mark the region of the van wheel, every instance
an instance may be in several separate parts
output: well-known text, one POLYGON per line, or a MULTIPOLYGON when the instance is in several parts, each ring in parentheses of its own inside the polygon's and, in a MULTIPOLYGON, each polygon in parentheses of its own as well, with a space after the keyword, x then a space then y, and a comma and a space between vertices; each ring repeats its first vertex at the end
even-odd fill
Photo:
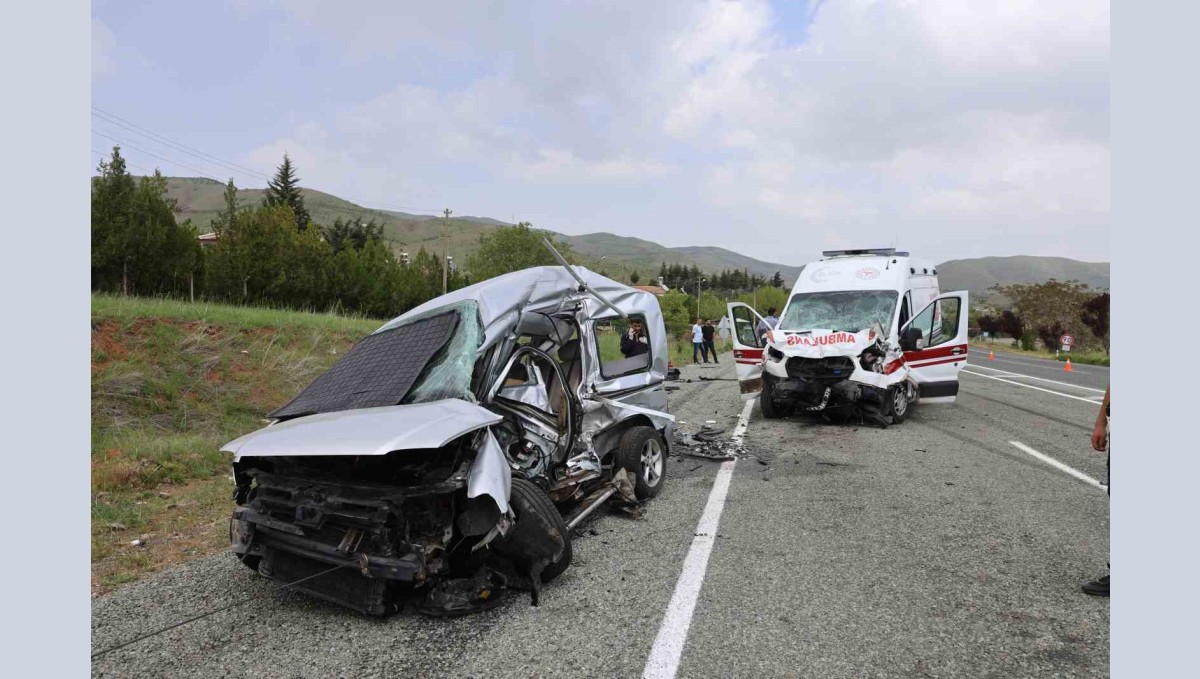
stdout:
POLYGON ((783 417, 784 413, 778 404, 775 403, 773 392, 773 383, 767 379, 765 375, 762 380, 762 386, 760 396, 760 405, 763 416, 767 419, 777 419, 783 417))
MULTIPOLYGON (((514 477, 511 481, 510 503, 517 519, 516 530, 521 531, 521 520, 523 516, 535 515, 537 519, 532 522, 532 526, 554 529, 562 537, 563 543, 562 552, 557 561, 552 561, 541 571, 541 581, 548 582, 554 580, 568 568, 572 560, 572 546, 570 533, 562 517, 547 494, 530 481, 514 477)), ((510 540, 516 536, 510 535, 510 540)))
POLYGON ((621 438, 615 457, 615 467, 625 469, 634 479, 635 495, 640 502, 658 495, 665 479, 666 463, 666 449, 660 436, 654 428, 642 425, 630 428, 621 438))
POLYGON ((883 410, 885 417, 890 416, 892 424, 898 424, 904 421, 909 411, 911 404, 908 397, 908 390, 905 384, 902 383, 891 387, 887 391, 883 410))

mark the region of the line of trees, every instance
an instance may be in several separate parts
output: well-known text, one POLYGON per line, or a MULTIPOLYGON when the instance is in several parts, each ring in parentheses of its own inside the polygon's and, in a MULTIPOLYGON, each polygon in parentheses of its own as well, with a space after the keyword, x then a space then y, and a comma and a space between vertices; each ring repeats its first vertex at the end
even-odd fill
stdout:
MULTIPOLYGON (((331 309, 380 317, 396 315, 442 293, 441 257, 422 249, 403 267, 383 240, 381 223, 337 220, 325 227, 313 221, 305 205, 294 167, 287 155, 270 183, 261 205, 250 207, 238 205, 238 190, 231 179, 225 187, 224 207, 210 225, 217 238, 213 248, 201 248, 197 230, 190 220, 177 224, 177 202, 167 197, 167 180, 159 173, 136 180, 129 174, 118 147, 114 147, 111 159, 102 162, 92 186, 92 286, 93 290, 145 295, 200 296, 208 299, 306 309, 331 309)), ((465 274, 455 271, 448 277, 449 290, 468 284, 465 274)))
POLYGON ((1093 291, 1085 284, 1075 281, 1059 281, 1051 278, 1048 282, 1033 284, 992 285, 991 289, 1003 295, 1011 301, 1011 309, 979 315, 977 322, 979 329, 994 335, 1006 335, 1019 340, 1025 348, 1032 349, 1037 339, 1047 348, 1057 348, 1060 336, 1068 333, 1074 336, 1078 350, 1109 350, 1109 319, 1110 297, 1108 291, 1093 291))
POLYGON ((747 270, 723 270, 715 274, 704 274, 697 265, 688 266, 663 262, 660 268, 658 275, 668 288, 682 288, 686 290, 695 290, 700 279, 705 279, 701 290, 710 290, 727 295, 733 295, 749 290, 765 287, 783 288, 784 280, 778 271, 770 278, 752 274, 747 270))
MULTIPOLYGON (((239 205, 239 191, 231 178, 225 187, 223 207, 208 227, 217 237, 212 247, 200 247, 197 228, 190 220, 177 223, 178 204, 167 195, 167 181, 157 170, 153 176, 135 179, 128 172, 119 148, 114 146, 111 158, 102 162, 92 185, 92 290, 130 294, 176 296, 314 310, 332 310, 378 317, 393 317, 442 293, 442 262, 439 254, 421 249, 404 265, 383 238, 383 223, 336 219, 329 225, 317 224, 306 207, 295 167, 286 154, 258 206, 239 205)), ((671 291, 660 300, 668 323, 688 328, 697 315, 715 320, 724 315, 726 300, 735 296, 749 303, 781 307, 786 295, 779 272, 771 280, 740 269, 705 275, 698 267, 663 264, 660 274, 671 291), (694 295, 696 281, 705 278, 699 309, 694 295)), ((557 263, 541 241, 546 236, 570 263, 581 259, 570 246, 525 222, 484 232, 475 253, 466 259, 464 270, 451 270, 446 287, 450 290, 515 270, 557 263)), ((629 282, 636 284, 641 277, 634 271, 629 282)))

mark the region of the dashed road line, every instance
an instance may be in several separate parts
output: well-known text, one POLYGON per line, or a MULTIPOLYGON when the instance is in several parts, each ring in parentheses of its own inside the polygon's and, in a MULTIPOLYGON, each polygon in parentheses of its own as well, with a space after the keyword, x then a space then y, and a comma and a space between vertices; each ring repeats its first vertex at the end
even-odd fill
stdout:
MULTIPOLYGON (((695 532, 695 536, 685 559, 680 576, 648 658, 643 674, 646 679, 673 679, 678 669, 699 594, 701 589, 734 469, 738 460, 734 459, 722 463, 695 532)), ((740 445, 748 425, 754 401, 747 401, 730 439, 735 446, 740 445)))
POLYGON ((1022 443, 1015 441, 1009 441, 1010 444, 1028 454, 1078 479, 1099 490, 1103 491, 1107 491, 1107 486, 1095 479, 1069 466, 1022 443))

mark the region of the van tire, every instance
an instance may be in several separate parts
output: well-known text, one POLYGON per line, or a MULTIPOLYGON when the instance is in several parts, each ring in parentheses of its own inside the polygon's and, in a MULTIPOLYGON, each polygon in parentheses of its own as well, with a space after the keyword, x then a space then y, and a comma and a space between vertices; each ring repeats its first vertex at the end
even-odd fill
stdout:
POLYGON ((614 468, 626 470, 633 478, 635 496, 640 502, 652 498, 659 494, 665 481, 667 453, 663 440, 655 429, 649 426, 639 425, 631 428, 622 435, 615 456, 614 468), (650 464, 650 474, 646 471, 650 464), (653 472, 657 467, 657 475, 653 472))
POLYGON ((785 415, 779 405, 775 403, 773 392, 773 382, 771 382, 764 373, 762 380, 762 386, 760 396, 760 406, 764 418, 769 419, 778 419, 785 415))
POLYGON ((510 503, 519 523, 521 515, 529 513, 536 513, 557 530, 564 540, 564 547, 559 559, 546 565, 541 574, 541 581, 549 582, 557 578, 570 566, 572 559, 571 535, 562 516, 546 493, 533 483, 525 479, 513 478, 511 482, 510 503))

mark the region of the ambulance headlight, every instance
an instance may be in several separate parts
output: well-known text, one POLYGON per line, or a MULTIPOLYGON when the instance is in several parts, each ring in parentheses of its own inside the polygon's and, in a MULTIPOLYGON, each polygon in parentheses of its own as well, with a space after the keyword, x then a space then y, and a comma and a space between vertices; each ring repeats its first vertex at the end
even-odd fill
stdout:
POLYGON ((773 360, 778 361, 782 361, 784 357, 783 353, 773 347, 769 346, 767 349, 768 356, 773 360))

